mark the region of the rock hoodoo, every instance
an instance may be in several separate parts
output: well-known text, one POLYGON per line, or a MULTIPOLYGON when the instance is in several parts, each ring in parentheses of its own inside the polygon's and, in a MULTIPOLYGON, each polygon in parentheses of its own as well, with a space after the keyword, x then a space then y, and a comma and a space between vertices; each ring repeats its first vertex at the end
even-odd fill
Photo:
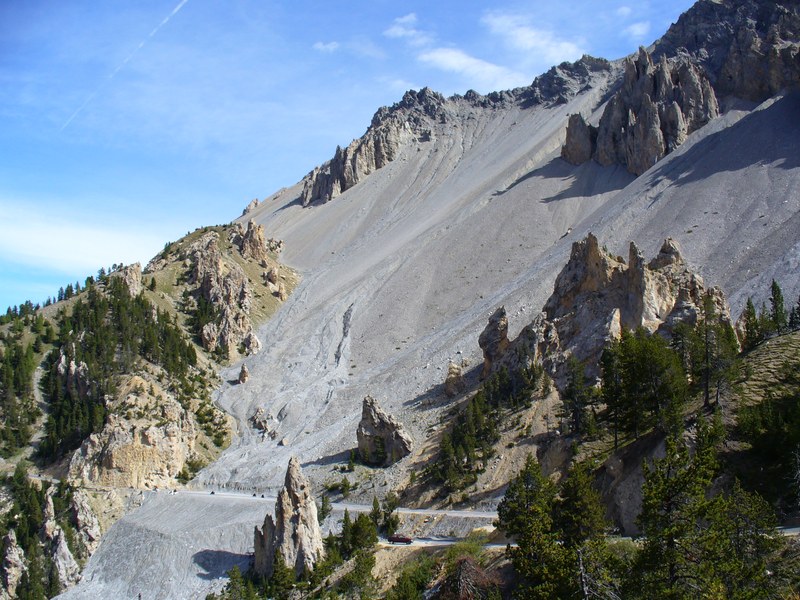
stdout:
MULTIPOLYGON (((213 350, 218 347, 234 357, 241 343, 249 353, 255 353, 260 349, 261 345, 254 332, 249 313, 252 301, 252 295, 246 274, 237 263, 223 261, 218 245, 218 234, 212 231, 204 235, 188 249, 193 267, 191 273, 192 282, 198 284, 198 292, 204 300, 213 306, 219 318, 203 326, 201 338, 205 350, 213 350)), ((258 238, 260 226, 254 226, 251 230, 251 239, 258 238)), ((263 227, 260 231, 263 245, 263 227)), ((250 247, 243 242, 243 247, 250 247)))
POLYGON ((624 165, 633 174, 640 175, 685 141, 687 135, 704 125, 719 114, 716 96, 709 81, 701 69, 684 57, 669 62, 663 53, 659 62, 654 64, 651 55, 641 47, 635 60, 626 59, 622 88, 609 100, 597 127, 587 125, 581 115, 572 115, 568 124, 566 142, 562 149, 562 157, 573 164, 581 164, 592 158, 604 166, 616 164, 624 165))
POLYGON ((450 362, 448 366, 448 372, 444 384, 446 397, 452 398, 465 391, 466 389, 466 383, 463 375, 462 366, 450 362))
POLYGON ((367 464, 377 466, 388 466, 408 455, 413 449, 413 440, 400 422, 385 412, 371 396, 366 396, 363 401, 362 410, 362 417, 357 428, 358 449, 361 460, 367 464))
POLYGON ((254 537, 255 554, 254 559, 254 570, 259 575, 267 577, 271 576, 276 555, 299 576, 306 570, 311 571, 325 556, 322 534, 318 523, 316 506, 309 481, 302 472, 299 461, 295 456, 289 460, 284 486, 279 492, 275 508, 275 518, 268 514, 265 518, 263 529, 255 528, 254 537))
POLYGON ((244 364, 243 363, 239 373, 238 379, 238 383, 240 384, 244 384, 249 378, 249 370, 248 370, 246 365, 244 364))
POLYGON ((493 364, 504 355, 509 345, 508 335, 508 322, 505 307, 501 306, 492 314, 487 325, 479 337, 479 345, 483 351, 484 359, 484 364, 481 377, 484 378, 491 372, 493 364))
POLYGON ((265 237, 264 226, 257 224, 251 219, 248 224, 246 229, 239 239, 239 246, 242 257, 246 259, 251 259, 259 263, 266 262, 268 257, 267 251, 268 247, 265 237))
POLYGON ((706 288, 701 277, 689 267, 681 255, 677 242, 667 238, 656 257, 647 264, 634 243, 630 243, 628 261, 613 255, 599 245, 597 238, 591 232, 586 238, 573 244, 570 259, 556 279, 553 292, 542 311, 511 345, 522 345, 526 352, 506 352, 507 356, 529 355, 538 357, 558 382, 561 367, 568 356, 572 355, 590 366, 586 373, 593 374, 603 349, 608 341, 619 336, 622 328, 634 329, 640 326, 668 337, 679 322, 696 323, 705 296, 710 295, 721 318, 730 322, 729 311, 722 291, 718 288, 706 288))

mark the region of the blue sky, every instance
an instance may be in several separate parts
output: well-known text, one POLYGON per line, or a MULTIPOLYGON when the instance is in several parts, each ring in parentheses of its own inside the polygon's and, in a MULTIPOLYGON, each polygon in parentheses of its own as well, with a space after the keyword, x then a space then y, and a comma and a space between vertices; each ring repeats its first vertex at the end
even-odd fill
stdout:
POLYGON ((362 135, 378 107, 398 102, 405 90, 427 86, 448 95, 474 89, 482 93, 526 85, 555 63, 579 58, 582 53, 616 59, 654 41, 693 2, 685 0, 599 2, 595 0, 478 2, 472 0, 428 2, 353 1, 348 3, 254 0, 38 0, 6 0, 0 4, 0 310, 28 299, 38 303, 67 284, 115 263, 145 262, 169 242, 200 226, 230 222, 252 198, 262 198, 301 179, 310 169, 331 157, 335 147, 362 135))

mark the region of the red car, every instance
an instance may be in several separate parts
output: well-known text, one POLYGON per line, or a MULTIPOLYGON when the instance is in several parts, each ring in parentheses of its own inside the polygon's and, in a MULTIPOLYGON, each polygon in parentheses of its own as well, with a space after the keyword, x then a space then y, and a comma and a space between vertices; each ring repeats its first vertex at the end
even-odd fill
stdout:
POLYGON ((388 537, 388 542, 392 543, 412 544, 412 539, 409 537, 401 535, 393 535, 388 537))

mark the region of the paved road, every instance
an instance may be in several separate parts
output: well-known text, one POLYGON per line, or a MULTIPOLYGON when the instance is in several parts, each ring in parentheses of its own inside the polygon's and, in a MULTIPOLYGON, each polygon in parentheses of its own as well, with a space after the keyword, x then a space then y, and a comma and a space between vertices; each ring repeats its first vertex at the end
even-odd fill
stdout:
MULTIPOLYGON (((431 516, 446 516, 464 518, 489 519, 497 519, 497 511, 458 510, 453 509, 413 508, 397 507, 397 514, 431 516)), ((277 496, 266 495, 262 496, 258 494, 254 496, 243 492, 215 491, 212 495, 210 491, 188 490, 178 490, 176 494, 186 494, 208 496, 222 500, 226 498, 249 499, 255 502, 274 503, 277 496)), ((333 502, 332 509, 340 511, 347 510, 351 512, 368 512, 372 511, 372 504, 368 505, 348 502, 333 502)), ((156 493, 171 494, 167 489, 156 493)))

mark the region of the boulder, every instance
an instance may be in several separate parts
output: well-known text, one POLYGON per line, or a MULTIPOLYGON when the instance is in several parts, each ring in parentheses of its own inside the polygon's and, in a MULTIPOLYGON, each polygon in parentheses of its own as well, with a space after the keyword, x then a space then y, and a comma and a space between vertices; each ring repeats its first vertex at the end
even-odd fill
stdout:
POLYGON ((322 534, 318 522, 316 506, 309 481, 302 472, 299 461, 295 456, 289 460, 284 486, 279 492, 275 507, 275 518, 267 513, 262 529, 256 527, 254 533, 254 570, 257 575, 268 577, 272 575, 275 557, 278 557, 299 576, 306 571, 311 571, 325 556, 322 534))
POLYGON ((377 466, 388 466, 408 455, 412 451, 413 441, 400 422, 382 410, 374 398, 367 396, 363 399, 362 410, 362 416, 357 429, 358 450, 362 461, 367 464, 377 466))

